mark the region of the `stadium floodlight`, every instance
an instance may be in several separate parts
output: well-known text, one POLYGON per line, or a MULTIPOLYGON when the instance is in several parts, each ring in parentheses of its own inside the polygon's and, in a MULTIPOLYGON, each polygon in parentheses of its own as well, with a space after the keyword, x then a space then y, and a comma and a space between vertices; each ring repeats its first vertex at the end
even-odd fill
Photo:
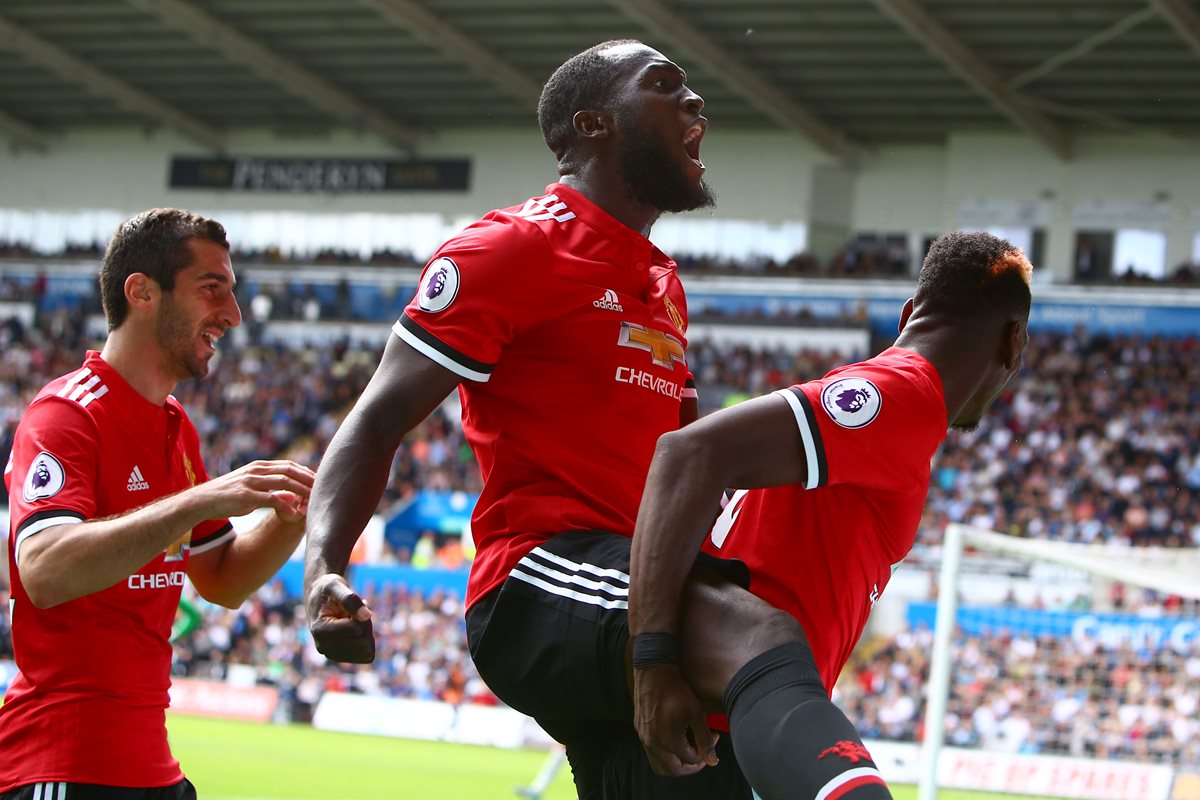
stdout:
MULTIPOLYGON (((1079 638, 1089 647, 1115 652, 1136 651, 1194 650, 1197 627, 1194 619, 1150 618, 1092 613, 1085 611, 1057 613, 1016 608, 965 608, 959 613, 959 597, 965 587, 960 581, 965 548, 1005 556, 1026 564, 1077 574, 1095 598, 1110 584, 1125 584, 1200 601, 1200 552, 1193 550, 1124 547, 1106 544, 1084 544, 1013 537, 953 522, 945 530, 939 579, 924 727, 925 736, 920 756, 919 800, 936 800, 940 781, 945 774, 945 729, 955 657, 953 644, 957 630, 967 637, 1014 630, 1031 638, 1036 625, 1058 625, 1064 639, 1079 638)), ((1107 798, 1165 799, 1170 790, 1172 769, 1164 764, 1133 764, 1112 766, 1103 779, 1109 784, 1107 798), (1130 776, 1121 788, 1120 775, 1130 776)), ((1064 788, 1063 797, 1091 797, 1064 788)), ((1087 768, 1074 767, 1074 775, 1087 774, 1087 768)), ((1006 787, 978 786, 978 790, 1006 787)))

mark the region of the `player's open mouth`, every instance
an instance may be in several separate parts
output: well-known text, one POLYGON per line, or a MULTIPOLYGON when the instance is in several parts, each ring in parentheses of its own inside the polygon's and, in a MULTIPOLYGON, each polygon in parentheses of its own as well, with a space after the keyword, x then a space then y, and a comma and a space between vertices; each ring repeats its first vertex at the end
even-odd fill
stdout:
POLYGON ((202 332, 201 337, 212 351, 215 352, 217 340, 221 337, 221 333, 206 332, 202 332))
POLYGON ((689 128, 684 137, 683 144, 685 152, 695 165, 701 170, 705 170, 705 166, 700 159, 700 143, 706 131, 707 125, 707 121, 703 118, 701 118, 689 128))

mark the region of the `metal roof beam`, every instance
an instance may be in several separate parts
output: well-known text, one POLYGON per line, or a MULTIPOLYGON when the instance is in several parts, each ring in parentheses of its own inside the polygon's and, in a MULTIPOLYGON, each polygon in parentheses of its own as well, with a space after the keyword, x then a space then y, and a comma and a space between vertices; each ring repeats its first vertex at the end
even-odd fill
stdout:
POLYGON ((496 86, 514 99, 529 103, 535 108, 541 93, 541 85, 482 45, 411 0, 360 0, 363 4, 376 10, 381 16, 454 60, 465 64, 474 74, 496 86))
POLYGON ((14 145, 31 149, 38 152, 46 152, 46 134, 37 128, 5 112, 0 109, 0 132, 8 137, 14 145))
POLYGON ((111 99, 124 108, 147 117, 176 130, 209 149, 221 152, 224 148, 224 138, 216 129, 78 58, 27 29, 0 17, 0 46, 20 53, 65 79, 82 85, 95 94, 111 99))
POLYGON ((1151 5, 1164 17, 1191 49, 1200 55, 1200 13, 1188 2, 1181 0, 1150 0, 1151 5))
POLYGON ((1067 135, 1026 97, 1007 86, 997 72, 972 52, 960 39, 945 28, 915 0, 872 0, 878 8, 970 85, 993 105, 1020 127, 1030 132, 1048 148, 1062 159, 1070 158, 1070 147, 1067 135))
POLYGON ((218 50, 232 60, 250 68, 254 73, 342 121, 360 125, 377 134, 394 146, 407 151, 414 149, 419 132, 370 109, 355 97, 305 68, 271 50, 240 31, 212 16, 207 12, 183 0, 126 0, 132 5, 165 21, 188 35, 201 45, 218 50))
POLYGON ((620 9, 624 14, 704 63, 725 83, 759 111, 785 128, 799 132, 827 153, 852 162, 858 156, 858 148, 840 132, 834 129, 810 111, 789 98, 689 23, 668 9, 658 0, 608 0, 610 4, 620 9))
POLYGON ((1108 27, 1084 39, 1075 45, 1051 57, 1008 81, 1009 88, 1017 89, 1055 71, 1062 66, 1091 52, 1100 46, 1122 35, 1157 14, 1155 9, 1148 7, 1139 10, 1108 27))

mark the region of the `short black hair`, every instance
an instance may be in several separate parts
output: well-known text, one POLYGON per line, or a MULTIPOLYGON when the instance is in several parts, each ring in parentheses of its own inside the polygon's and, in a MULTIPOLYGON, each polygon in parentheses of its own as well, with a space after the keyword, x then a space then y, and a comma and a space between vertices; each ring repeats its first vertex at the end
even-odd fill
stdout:
POLYGON ((921 268, 914 300, 917 307, 928 313, 938 313, 958 317, 967 317, 987 313, 1021 317, 1028 315, 1031 305, 1031 266, 1023 253, 1008 241, 984 232, 952 232, 939 237, 932 245, 921 268))
POLYGON ((607 106, 612 88, 620 75, 619 70, 614 70, 612 60, 601 54, 616 46, 643 43, 630 39, 618 39, 603 42, 574 55, 556 69, 544 85, 538 104, 538 121, 545 142, 561 163, 578 141, 573 123, 575 113, 582 110, 601 109, 607 106))
POLYGON ((124 293, 125 280, 132 274, 142 273, 153 279, 164 292, 172 292, 177 274, 191 263, 193 256, 188 242, 194 238, 214 242, 229 250, 225 229, 219 222, 185 211, 172 208, 157 208, 145 211, 121 223, 107 246, 99 277, 102 301, 109 331, 114 330, 124 322, 129 310, 124 293))

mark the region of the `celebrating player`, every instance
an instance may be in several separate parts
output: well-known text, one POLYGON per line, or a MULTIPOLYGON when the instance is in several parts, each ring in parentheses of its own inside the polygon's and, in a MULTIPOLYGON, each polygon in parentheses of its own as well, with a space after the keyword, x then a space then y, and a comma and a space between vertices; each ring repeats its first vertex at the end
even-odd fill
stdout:
POLYGON ((639 513, 633 545, 629 609, 633 646, 636 725, 654 767, 665 774, 681 774, 708 755, 694 743, 710 741, 703 711, 728 710, 734 748, 746 776, 763 799, 805 797, 872 800, 891 796, 852 725, 829 700, 829 692, 863 630, 870 610, 913 544, 929 483, 931 459, 949 428, 973 428, 1019 369, 1027 340, 1031 266, 1017 248, 984 232, 941 236, 924 261, 914 298, 904 305, 896 344, 873 359, 834 370, 822 378, 720 411, 659 441, 639 513), (745 561, 751 573, 751 594, 693 568, 693 556, 707 537, 706 551, 745 561), (738 487, 714 527, 712 520, 724 488, 738 487))
POLYGON ((82 367, 47 384, 27 409, 17 429, 5 480, 11 500, 9 547, 15 657, 19 671, 0 709, 0 800, 184 800, 197 796, 169 750, 165 720, 172 653, 169 642, 185 574, 204 598, 233 608, 276 572, 300 541, 313 473, 290 461, 260 461, 210 481, 200 457, 198 433, 171 392, 179 380, 204 377, 221 335, 241 322, 225 231, 217 222, 174 209, 155 209, 122 223, 107 248, 99 280, 110 333, 101 352, 88 352, 82 367), (275 510, 258 527, 236 536, 227 519, 260 508, 275 510))
MULTIPOLYGON (((628 548, 646 473, 659 435, 695 418, 695 395, 685 357, 687 309, 674 263, 645 238, 658 216, 712 204, 698 152, 706 127, 701 98, 687 87, 682 69, 639 41, 613 41, 598 45, 567 60, 546 83, 537 109, 544 139, 557 158, 561 179, 539 196, 487 216, 444 244, 426 267, 417 294, 394 327, 377 372, 330 445, 317 476, 311 505, 306 572, 306 601, 311 631, 321 652, 337 660, 367 662, 375 655, 370 611, 343 578, 351 548, 379 502, 399 440, 458 386, 465 432, 480 464, 485 484, 471 519, 478 552, 469 580, 467 622, 471 653, 488 686, 508 704, 533 716, 567 747, 580 798, 602 796, 602 763, 612 734, 626 735, 637 745, 626 675, 628 548)), ((691 783, 652 777, 671 786, 648 796, 704 797, 691 783)), ((609 796, 633 797, 609 781, 609 796)), ((714 785, 722 773, 715 770, 703 780, 714 785)), ((730 756, 726 778, 738 777, 730 756)))

